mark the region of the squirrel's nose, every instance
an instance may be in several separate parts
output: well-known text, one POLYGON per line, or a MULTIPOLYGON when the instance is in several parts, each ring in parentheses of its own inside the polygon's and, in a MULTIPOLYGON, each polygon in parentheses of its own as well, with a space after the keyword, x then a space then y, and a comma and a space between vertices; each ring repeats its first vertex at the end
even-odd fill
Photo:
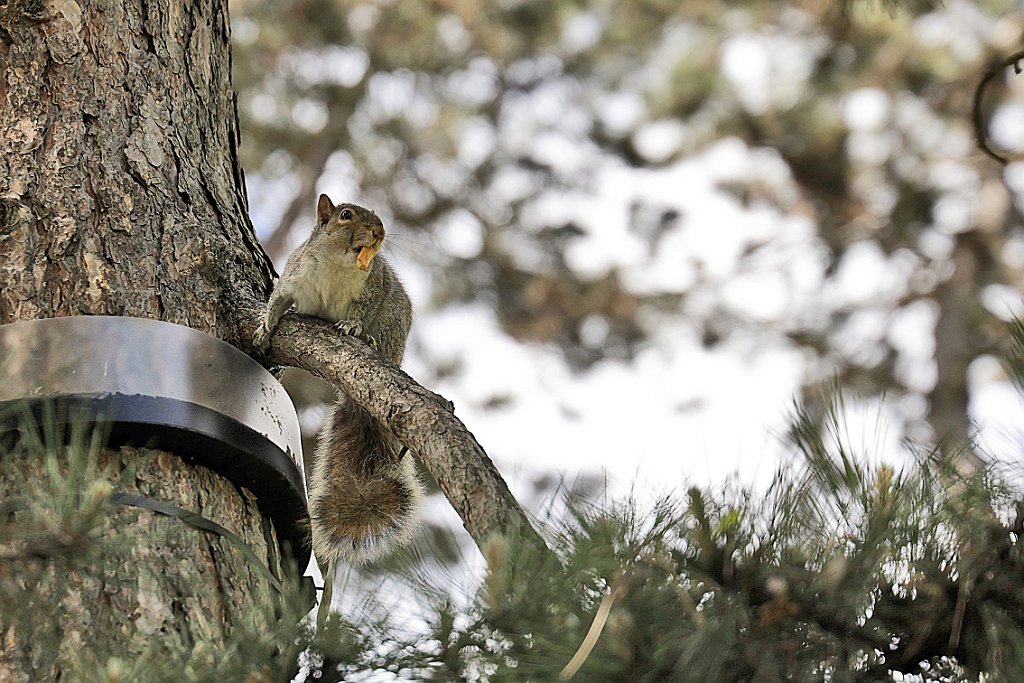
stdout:
POLYGON ((372 233, 376 241, 383 240, 385 232, 382 226, 373 226, 372 233))

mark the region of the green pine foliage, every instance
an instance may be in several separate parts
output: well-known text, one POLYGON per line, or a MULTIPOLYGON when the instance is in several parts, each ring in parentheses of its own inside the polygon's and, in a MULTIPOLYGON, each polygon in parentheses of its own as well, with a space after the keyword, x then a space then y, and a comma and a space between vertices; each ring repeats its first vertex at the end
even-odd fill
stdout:
MULTIPOLYGON (((312 630, 304 620, 305 602, 295 577, 283 576, 284 593, 255 605, 239 619, 221 645, 191 641, 186 634, 169 632, 148 640, 146 652, 126 651, 119 635, 97 631, 81 633, 69 625, 68 610, 77 611, 85 599, 95 614, 123 607, 103 602, 104 587, 139 582, 130 565, 134 529, 116 521, 110 500, 115 487, 97 465, 105 440, 102 429, 73 418, 66 429, 54 425, 64 423, 49 413, 41 421, 48 426, 40 430, 22 408, 0 412, 0 424, 18 428, 0 432, 0 633, 8 649, 13 642, 27 648, 14 670, 22 670, 26 660, 40 681, 50 680, 56 663, 62 679, 78 683, 246 681, 250 683, 291 680, 299 654, 313 640, 312 630), (12 490, 24 482, 26 490, 12 490)), ((0 681, 12 675, 0 654, 0 681)), ((181 524, 168 518, 168 526, 181 524)))
MULTIPOLYGON (((794 456, 764 492, 729 483, 716 490, 696 488, 645 506, 629 501, 603 506, 571 505, 569 514, 547 523, 548 554, 514 537, 493 536, 482 548, 489 569, 472 596, 455 595, 424 572, 383 579, 402 582, 418 602, 406 615, 383 607, 384 590, 352 599, 316 633, 311 619, 301 613, 298 587, 286 580, 290 593, 253 607, 252 627, 235 629, 224 647, 181 642, 170 633, 141 658, 93 647, 66 674, 80 681, 285 681, 289 680, 530 681, 951 681, 1024 680, 1024 552, 1024 494, 1011 467, 961 472, 955 450, 918 447, 908 465, 875 464, 852 448, 844 431, 842 397, 831 387, 819 415, 797 406, 787 438, 794 456)), ((67 596, 32 592, 34 577, 57 568, 88 572, 125 540, 106 515, 110 486, 97 477, 94 464, 101 440, 83 429, 70 440, 22 439, 2 451, 3 468, 33 457, 41 464, 34 491, 3 497, 0 531, 0 626, 31 632, 35 658, 50 662, 60 651, 60 611, 67 596), (47 444, 71 441, 61 449, 47 444)), ((1016 325, 1007 369, 1017 378, 1024 326, 1016 325)))
POLYGON ((645 510, 629 501, 607 508, 578 509, 548 537, 555 556, 540 555, 529 544, 495 537, 483 549, 490 570, 469 607, 455 608, 449 595, 421 589, 434 603, 427 649, 392 643, 376 671, 392 671, 400 680, 579 681, 947 681, 1024 680, 1024 602, 1019 587, 1024 579, 1024 498, 1012 472, 993 467, 966 475, 957 469, 959 453, 919 448, 908 466, 870 465, 845 442, 842 399, 833 387, 827 393, 823 418, 797 407, 788 436, 795 463, 782 469, 763 496, 733 485, 714 491, 691 488, 682 499, 667 498, 645 510))
POLYGON ((562 567, 534 554, 529 546, 496 538, 484 551, 491 569, 470 609, 454 614, 447 602, 438 603, 431 639, 437 646, 434 662, 409 662, 410 679, 434 680, 547 681, 574 673, 580 681, 844 681, 893 680, 894 672, 917 674, 920 680, 975 680, 983 670, 998 680, 1024 680, 1024 663, 1018 655, 1024 609, 1017 589, 1024 575, 1019 540, 1021 520, 1014 492, 991 471, 968 477, 959 476, 932 453, 900 473, 886 466, 866 467, 825 449, 800 414, 792 436, 807 459, 806 467, 780 474, 765 497, 738 490, 713 493, 692 488, 683 501, 666 500, 643 512, 630 503, 599 511, 579 512, 553 541, 562 567))

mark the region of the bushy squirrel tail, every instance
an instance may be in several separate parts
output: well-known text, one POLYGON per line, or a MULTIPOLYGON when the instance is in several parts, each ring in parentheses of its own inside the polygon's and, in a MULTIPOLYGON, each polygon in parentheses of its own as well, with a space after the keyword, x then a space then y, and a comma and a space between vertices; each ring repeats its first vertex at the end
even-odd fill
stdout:
POLYGON ((322 567, 338 559, 361 564, 386 555, 394 546, 409 543, 416 529, 423 492, 412 457, 392 434, 375 420, 360 406, 343 394, 332 410, 321 432, 315 459, 309 494, 313 550, 322 567))

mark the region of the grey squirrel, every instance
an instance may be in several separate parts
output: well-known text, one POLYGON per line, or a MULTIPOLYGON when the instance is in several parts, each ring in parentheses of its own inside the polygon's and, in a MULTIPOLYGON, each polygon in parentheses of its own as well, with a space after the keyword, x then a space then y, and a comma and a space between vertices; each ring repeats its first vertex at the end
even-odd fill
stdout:
MULTIPOLYGON (((320 433, 309 489, 313 552, 324 566, 341 559, 360 564, 386 555, 394 545, 408 543, 414 531, 423 490, 410 455, 406 453, 394 435, 341 391, 338 399, 320 433)), ((271 295, 265 315, 254 336, 254 345, 264 352, 282 315, 294 304, 296 312, 330 320, 344 334, 358 335, 394 364, 401 364, 412 316, 411 301, 386 258, 377 254, 385 235, 383 224, 375 212, 353 204, 343 203, 335 206, 326 194, 319 195, 316 223, 311 235, 291 256, 271 295)))

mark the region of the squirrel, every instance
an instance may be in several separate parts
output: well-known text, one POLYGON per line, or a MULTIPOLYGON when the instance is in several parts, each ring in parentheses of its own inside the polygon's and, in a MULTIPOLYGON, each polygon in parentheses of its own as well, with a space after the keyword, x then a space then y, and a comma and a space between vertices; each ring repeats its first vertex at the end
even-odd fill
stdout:
MULTIPOLYGON (((388 554, 394 546, 408 543, 414 533, 423 490, 410 455, 394 435, 343 392, 338 392, 338 400, 320 432, 309 489, 313 552, 321 563, 332 567, 337 559, 361 564, 388 554)), ((263 319, 254 336, 254 346, 265 352, 282 315, 293 305, 298 313, 317 316, 332 322, 341 333, 359 336, 395 365, 401 364, 412 316, 410 299, 387 259, 377 254, 386 233, 377 213, 347 202, 335 206, 326 194, 319 195, 316 223, 311 236, 292 254, 272 292, 263 319)))

